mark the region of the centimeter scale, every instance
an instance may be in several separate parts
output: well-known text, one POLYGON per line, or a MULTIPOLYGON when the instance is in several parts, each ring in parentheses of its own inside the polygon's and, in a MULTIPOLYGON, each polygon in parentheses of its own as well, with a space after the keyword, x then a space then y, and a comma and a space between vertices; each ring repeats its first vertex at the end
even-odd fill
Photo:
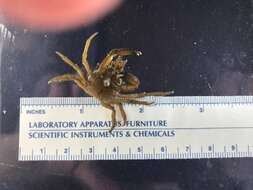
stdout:
POLYGON ((191 97, 153 97, 145 98, 145 100, 157 102, 151 106, 134 105, 124 104, 127 116, 127 121, 124 127, 120 114, 117 117, 117 125, 111 133, 109 131, 111 124, 111 112, 103 107, 93 98, 88 97, 58 98, 20 98, 20 127, 19 150, 19 160, 25 161, 28 160, 121 160, 144 159, 189 159, 212 158, 247 157, 253 157, 253 96, 195 96, 191 97))

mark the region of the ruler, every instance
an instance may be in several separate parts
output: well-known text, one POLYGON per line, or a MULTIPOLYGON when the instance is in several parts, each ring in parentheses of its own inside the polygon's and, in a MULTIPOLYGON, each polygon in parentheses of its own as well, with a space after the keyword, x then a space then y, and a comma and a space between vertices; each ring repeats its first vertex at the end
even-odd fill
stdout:
POLYGON ((109 129, 111 125, 111 112, 103 107, 93 98, 88 97, 58 98, 20 98, 20 115, 19 160, 25 161, 28 160, 116 160, 149 159, 189 159, 212 158, 253 157, 253 96, 195 96, 193 97, 153 97, 145 98, 145 100, 157 102, 152 106, 146 106, 125 104, 124 107, 128 118, 126 126, 122 126, 120 114, 117 114, 117 126, 110 134, 109 129))

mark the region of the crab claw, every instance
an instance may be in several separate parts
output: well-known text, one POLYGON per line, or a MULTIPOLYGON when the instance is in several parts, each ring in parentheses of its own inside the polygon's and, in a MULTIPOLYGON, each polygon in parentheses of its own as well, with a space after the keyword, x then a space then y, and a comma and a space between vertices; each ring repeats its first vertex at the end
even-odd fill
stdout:
POLYGON ((139 56, 143 55, 142 54, 142 52, 140 51, 136 51, 136 55, 139 56))

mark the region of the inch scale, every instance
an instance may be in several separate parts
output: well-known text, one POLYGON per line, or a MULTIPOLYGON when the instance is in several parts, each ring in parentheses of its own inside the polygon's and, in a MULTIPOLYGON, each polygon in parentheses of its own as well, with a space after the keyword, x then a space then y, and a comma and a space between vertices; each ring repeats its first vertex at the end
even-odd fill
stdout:
POLYGON ((193 96, 191 97, 153 97, 145 98, 145 100, 157 102, 152 106, 132 105, 126 104, 124 107, 128 118, 126 126, 122 126, 121 118, 119 114, 117 116, 117 126, 110 134, 109 129, 111 125, 111 112, 103 107, 93 98, 87 97, 75 98, 20 98, 20 117, 19 160, 107 160, 157 159, 189 159, 212 158, 253 157, 253 96, 193 96))

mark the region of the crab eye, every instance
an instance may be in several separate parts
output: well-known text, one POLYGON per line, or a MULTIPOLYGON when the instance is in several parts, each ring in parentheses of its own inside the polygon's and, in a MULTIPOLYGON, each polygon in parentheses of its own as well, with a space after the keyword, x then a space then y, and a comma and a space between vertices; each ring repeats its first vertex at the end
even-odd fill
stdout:
POLYGON ((103 83, 105 87, 106 87, 110 86, 111 80, 110 78, 107 78, 103 80, 103 83))

